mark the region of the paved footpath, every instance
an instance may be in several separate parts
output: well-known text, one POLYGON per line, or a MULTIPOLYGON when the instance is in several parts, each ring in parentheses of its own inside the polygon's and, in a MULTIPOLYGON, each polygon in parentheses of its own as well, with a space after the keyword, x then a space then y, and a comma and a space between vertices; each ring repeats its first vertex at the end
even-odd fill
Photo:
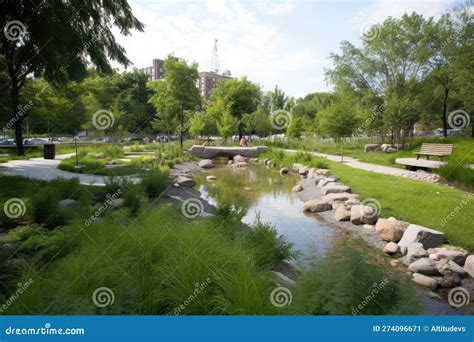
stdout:
MULTIPOLYGON (((361 169, 366 171, 370 171, 378 173, 408 178, 430 182, 435 182, 439 179, 438 175, 425 172, 416 172, 398 168, 374 164, 369 163, 361 162, 356 159, 349 157, 343 157, 343 160, 341 160, 341 156, 326 154, 319 153, 315 152, 309 152, 315 156, 325 158, 332 161, 339 162, 343 162, 344 164, 357 169, 361 169)), ((299 150, 284 149, 283 151, 293 153, 299 150)))
POLYGON ((27 160, 14 160, 4 163, 0 163, 0 173, 10 175, 27 177, 42 180, 48 181, 58 177, 62 177, 66 179, 75 178, 79 178, 80 183, 86 185, 90 185, 105 186, 107 178, 102 176, 74 173, 61 170, 58 167, 61 160, 74 155, 74 154, 57 155, 55 160, 46 160, 42 158, 31 158, 27 160))

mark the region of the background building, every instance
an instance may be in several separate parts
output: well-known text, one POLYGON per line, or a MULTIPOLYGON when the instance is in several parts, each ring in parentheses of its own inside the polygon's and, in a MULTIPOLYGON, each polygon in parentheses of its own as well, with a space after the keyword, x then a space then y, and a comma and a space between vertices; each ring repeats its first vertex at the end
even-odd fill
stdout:
MULTIPOLYGON (((160 59, 153 59, 152 62, 152 66, 147 67, 139 69, 139 70, 144 72, 148 77, 148 81, 160 80, 164 78, 164 60, 160 59)), ((175 57, 174 57, 178 62, 179 58, 175 57)))
POLYGON ((209 100, 212 91, 216 86, 218 81, 221 80, 225 81, 231 79, 232 79, 230 71, 227 71, 222 74, 215 72, 204 72, 199 72, 198 86, 202 99, 209 100))

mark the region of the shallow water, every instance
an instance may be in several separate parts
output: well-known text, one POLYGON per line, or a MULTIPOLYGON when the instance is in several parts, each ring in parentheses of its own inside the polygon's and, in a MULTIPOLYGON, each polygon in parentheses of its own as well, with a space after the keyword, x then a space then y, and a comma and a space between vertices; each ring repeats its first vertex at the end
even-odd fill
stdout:
POLYGON ((298 263, 303 262, 308 257, 324 257, 331 245, 333 239, 342 233, 336 229, 326 225, 314 217, 303 213, 303 204, 291 190, 298 179, 293 175, 286 175, 282 176, 277 172, 262 165, 251 164, 246 169, 240 169, 218 164, 216 168, 195 174, 199 185, 199 190, 205 200, 214 205, 226 203, 245 208, 247 212, 241 221, 250 225, 259 217, 262 222, 268 222, 277 230, 279 234, 284 235, 289 242, 293 243, 293 250, 301 252, 296 261, 298 263), (207 181, 205 176, 212 175, 217 176, 217 181, 207 181))

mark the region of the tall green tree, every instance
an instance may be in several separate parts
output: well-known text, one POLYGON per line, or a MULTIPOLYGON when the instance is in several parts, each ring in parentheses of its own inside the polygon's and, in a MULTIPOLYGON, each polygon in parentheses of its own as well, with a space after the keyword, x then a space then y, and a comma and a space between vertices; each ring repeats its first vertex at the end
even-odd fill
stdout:
POLYGON ((22 135, 22 122, 26 115, 17 115, 20 104, 20 92, 28 76, 32 74, 41 75, 50 82, 61 83, 71 79, 80 79, 87 75, 86 63, 91 62, 101 72, 108 73, 112 71, 110 59, 126 66, 130 64, 123 48, 116 41, 112 31, 114 25, 121 33, 128 36, 133 28, 142 31, 144 26, 133 14, 127 0, 107 1, 49 1, 43 6, 36 6, 28 0, 6 0, 1 2, 0 21, 4 26, 4 34, 0 36, 0 54, 4 55, 9 77, 9 89, 11 100, 11 115, 15 122, 15 134, 18 155, 24 154, 22 135))

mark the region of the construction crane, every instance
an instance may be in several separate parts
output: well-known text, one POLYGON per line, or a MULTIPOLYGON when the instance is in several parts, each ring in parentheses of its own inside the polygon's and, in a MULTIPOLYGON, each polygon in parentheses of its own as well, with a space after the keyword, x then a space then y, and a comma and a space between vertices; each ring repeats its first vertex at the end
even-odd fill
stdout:
POLYGON ((217 45, 218 40, 216 39, 215 38, 213 52, 212 56, 211 65, 210 71, 213 72, 218 73, 220 69, 220 65, 218 52, 217 45))

